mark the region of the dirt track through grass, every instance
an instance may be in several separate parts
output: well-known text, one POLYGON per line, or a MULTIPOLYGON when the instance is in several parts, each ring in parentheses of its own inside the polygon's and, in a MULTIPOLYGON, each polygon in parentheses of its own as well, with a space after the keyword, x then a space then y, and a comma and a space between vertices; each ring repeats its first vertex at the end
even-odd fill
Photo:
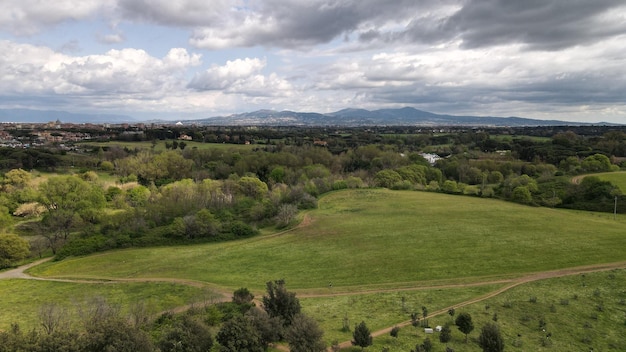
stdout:
MULTIPOLYGON (((475 273, 482 273, 484 270, 476 270, 468 276, 460 276, 464 273, 454 271, 450 277, 441 278, 433 277, 427 277, 423 280, 414 277, 411 281, 396 282, 394 285, 383 282, 379 282, 366 286, 359 286, 358 282, 353 286, 348 284, 343 287, 344 292, 334 292, 322 293, 326 287, 320 287, 318 282, 311 287, 301 286, 296 290, 298 297, 308 298, 342 296, 404 291, 429 290, 466 287, 496 284, 502 284, 503 286, 489 293, 431 312, 429 316, 435 316, 447 313, 450 308, 460 308, 495 297, 511 289, 530 282, 553 278, 622 268, 626 268, 626 261, 617 261, 624 259, 623 255, 614 255, 614 258, 608 259, 605 255, 602 259, 616 261, 613 263, 601 264, 579 265, 592 262, 601 258, 591 256, 594 252, 591 248, 589 240, 585 240, 580 246, 585 250, 577 254, 574 259, 564 260, 556 264, 562 265, 562 269, 541 271, 545 267, 537 266, 531 266, 517 269, 531 269, 527 271, 493 272, 486 276, 475 276, 475 273), (581 262, 578 258, 583 255, 590 260, 581 262)), ((332 237, 330 241, 326 241, 326 245, 339 240, 333 228, 314 226, 319 222, 322 226, 324 222, 329 222, 337 223, 336 212, 350 213, 352 221, 359 212, 365 212, 369 203, 366 202, 358 206, 354 206, 355 197, 350 197, 350 208, 329 209, 320 211, 313 217, 306 215, 300 225, 293 229, 269 235, 251 239, 244 242, 233 243, 226 247, 221 246, 215 248, 211 247, 208 249, 218 252, 217 248, 223 251, 227 248, 232 251, 243 245, 250 246, 247 253, 253 250, 264 249, 268 247, 275 251, 277 244, 282 244, 284 248, 292 249, 299 242, 306 242, 308 250, 315 241, 325 240, 320 235, 320 231, 328 231, 325 235, 332 237), (261 244, 265 242, 266 246, 251 246, 250 243, 261 244), (285 236, 285 243, 275 241, 285 236)), ((223 300, 229 300, 232 292, 226 282, 212 281, 213 276, 190 276, 184 279, 176 278, 177 271, 162 271, 160 277, 133 277, 129 278, 119 277, 115 278, 98 276, 98 274, 91 275, 85 280, 79 276, 74 278, 69 275, 74 275, 73 271, 66 271, 65 277, 54 277, 54 272, 48 273, 49 278, 31 277, 24 273, 24 269, 0 273, 0 279, 4 275, 14 278, 72 282, 81 283, 99 283, 114 282, 118 283, 129 282, 169 282, 184 285, 198 285, 195 287, 206 287, 221 293, 223 300)), ((589 233, 594 233, 593 229, 598 229, 598 224, 614 226, 613 231, 624 233, 620 222, 608 222, 600 216, 568 212, 563 213, 550 210, 550 216, 545 222, 554 221, 554 217, 563 217, 569 221, 561 219, 562 223, 554 233, 568 232, 564 230, 570 222, 576 222, 572 215, 579 217, 584 216, 589 226, 589 233)), ((535 245, 535 242, 547 240, 545 247, 550 250, 558 248, 561 242, 551 242, 555 237, 552 232, 550 236, 543 236, 527 238, 531 235, 512 233, 516 236, 504 237, 500 239, 508 240, 519 237, 528 241, 522 245, 535 245)), ((506 207, 511 209, 506 215, 512 213, 522 220, 528 218, 528 214, 537 216, 533 208, 524 208, 503 203, 496 203, 498 208, 506 207)), ((610 251, 620 247, 621 242, 615 242, 615 238, 620 238, 621 236, 608 237, 602 242, 601 234, 595 234, 594 240, 602 245, 599 251, 610 251)), ((438 196, 425 195, 429 208, 420 207, 417 212, 423 212, 433 208, 435 204, 447 209, 450 202, 438 196), (435 203, 436 199, 440 203, 435 203)), ((482 230, 483 224, 475 222, 475 215, 464 220, 467 226, 474 225, 475 229, 482 230)), ((473 215, 477 209, 492 215, 497 208, 479 209, 475 205, 467 210, 473 215)), ((179 256, 186 255, 196 255, 200 257, 198 253, 192 252, 193 248, 186 247, 180 250, 179 256)), ((377 336, 388 334, 392 326, 375 331, 372 335, 377 336)), ((373 191, 362 195, 368 196, 372 195, 380 198, 384 196, 382 191, 373 191)), ((568 245, 579 237, 567 237, 559 240, 568 245)), ((528 250, 525 257, 519 260, 532 261, 533 251, 528 250)), ((548 252, 541 254, 541 258, 554 257, 554 253, 548 252)), ((442 231, 441 234, 459 232, 458 227, 448 231, 442 231)), ((393 326, 407 326, 411 321, 403 321, 393 326)), ((350 341, 341 342, 341 347, 350 347, 350 341)), ((363 229, 371 229, 370 225, 357 224, 363 229)), ((115 262, 117 257, 113 256, 107 259, 109 263, 115 262)), ((446 249, 444 258, 450 258, 450 250, 446 249)), ((174 311, 184 311, 188 306, 181 306, 174 311)), ((508 234, 512 232, 505 229, 496 233, 508 234)), ((202 255, 206 256, 207 248, 202 248, 202 255)), ((389 235, 389 226, 382 233, 389 235)), ((580 238, 590 238, 581 232, 580 238)), ((29 265, 30 268, 42 262, 37 262, 29 265)), ((398 195, 407 195, 403 193, 393 193, 394 197, 398 195)), ((472 248, 476 249, 476 242, 472 241, 472 248)), ((415 248, 425 248, 424 244, 420 242, 420 246, 415 248)), ((306 260, 302 258, 296 258, 305 264, 306 260)), ((258 263, 255 258, 248 258, 253 262, 258 263)), ((335 230, 345 234, 347 230, 335 230)), ((393 238, 405 238, 404 234, 393 238)), ((386 239, 386 245, 394 242, 386 239)), ((358 246, 364 244, 360 242, 353 242, 358 246)), ((436 224, 435 227, 442 227, 444 224, 436 224)), ((502 217, 496 217, 499 221, 503 222, 502 217)), ((344 197, 350 193, 338 194, 344 197)), ((245 253, 234 251, 235 255, 245 253)), ((437 263, 443 263, 443 261, 431 260, 437 263)), ((476 236, 481 235, 481 231, 477 231, 476 236)), ((579 231, 581 229, 572 229, 572 232, 579 231)), ((349 223, 343 226, 355 226, 349 223)), ((288 350, 282 345, 281 350, 288 350)), ((362 229, 359 235, 366 232, 362 229)), ((97 256, 108 256, 108 253, 97 256)), ((369 240, 377 241, 377 237, 369 240)), ((324 253, 318 251, 317 256, 324 253)), ((339 215, 344 218, 347 214, 339 215)), ((140 252, 143 256, 147 252, 140 252)), ((103 272, 99 275, 108 275, 103 272)), ((334 208, 338 203, 333 203, 334 208)), ((463 229, 468 232, 468 227, 463 229)), ((506 245, 511 247, 511 242, 506 245)), ((516 220, 515 216, 510 220, 516 220)), ((413 226, 419 228, 419 226, 413 224, 413 226)), ((335 287, 339 290, 339 284, 335 287)), ((128 251, 122 254, 127 255, 128 251)), ((375 216, 370 213, 370 217, 375 216)))
MULTIPOLYGON (((429 286, 410 287, 399 289, 366 290, 358 292, 321 294, 317 293, 309 294, 305 292, 300 293, 300 297, 330 297, 344 295, 353 295, 402 291, 441 289, 507 283, 506 285, 490 293, 455 304, 429 313, 430 317, 446 314, 451 309, 457 309, 492 298, 518 286, 535 281, 580 274, 626 268, 626 262, 591 265, 534 273, 513 279, 490 281, 481 281, 464 284, 456 284, 429 286)), ((144 278, 105 280, 83 280, 40 278, 31 276, 23 272, 29 268, 40 264, 50 259, 44 259, 22 266, 18 268, 0 273, 0 279, 24 279, 48 281, 55 281, 92 284, 96 283, 151 282, 167 282, 198 287, 212 286, 211 288, 215 289, 213 285, 196 281, 171 278, 144 278)), ((373 337, 389 334, 393 326, 404 327, 410 325, 412 321, 409 320, 372 332, 373 337)), ((169 310, 178 313, 185 311, 195 304, 190 304, 169 310)), ((230 301, 230 293, 222 290, 222 299, 217 301, 230 301)), ((342 348, 347 348, 351 346, 351 341, 345 341, 338 344, 342 348)), ((288 347, 281 345, 275 347, 283 351, 289 351, 288 347)))

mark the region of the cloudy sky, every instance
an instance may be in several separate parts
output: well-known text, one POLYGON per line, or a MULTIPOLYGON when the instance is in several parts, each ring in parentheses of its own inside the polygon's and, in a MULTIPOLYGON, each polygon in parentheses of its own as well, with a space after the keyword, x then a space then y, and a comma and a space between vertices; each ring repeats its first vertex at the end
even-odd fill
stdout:
POLYGON ((584 122, 626 122, 626 2, 620 0, 229 0, 1 0, 0 5, 0 108, 25 108, 125 114, 140 118, 198 118, 264 109, 330 112, 350 107, 371 109, 409 106, 437 113, 524 117, 584 122))

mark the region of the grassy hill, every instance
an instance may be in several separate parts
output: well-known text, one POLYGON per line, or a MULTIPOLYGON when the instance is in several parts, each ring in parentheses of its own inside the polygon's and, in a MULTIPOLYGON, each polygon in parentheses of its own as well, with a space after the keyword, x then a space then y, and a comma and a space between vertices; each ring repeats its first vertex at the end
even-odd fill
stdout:
MULTIPOLYGON (((290 231, 226 243, 122 250, 46 263, 31 269, 31 274, 46 277, 91 279, 116 278, 173 278, 203 282, 224 292, 248 286, 258 298, 263 295, 265 281, 284 278, 289 289, 298 293, 306 313, 316 318, 324 329, 327 342, 350 340, 351 333, 340 330, 346 317, 351 327, 363 320, 374 331, 407 321, 410 313, 425 305, 432 313, 493 292, 512 280, 532 273, 586 265, 626 261, 626 217, 595 213, 531 207, 489 199, 454 196, 435 193, 362 189, 330 193, 320 199, 318 209, 308 212, 302 225, 290 231)), ((458 308, 456 312, 467 311, 474 315, 476 329, 470 336, 470 344, 466 345, 462 334, 453 327, 453 339, 448 345, 459 351, 480 351, 475 343, 482 325, 497 316, 509 351, 568 351, 592 348, 596 350, 622 350, 625 343, 619 339, 626 333, 625 270, 616 270, 609 273, 590 273, 523 284, 492 298, 458 308), (547 342, 542 321, 555 336, 547 342)), ((409 351, 428 336, 409 326, 402 329, 398 340, 384 334, 374 339, 373 351, 388 347, 393 351, 409 351)), ((445 313, 429 318, 430 326, 446 324, 451 318, 445 313)), ((434 335, 428 335, 439 351, 445 348, 434 335)), ((26 310, 35 308, 16 303, 15 307, 26 310)), ((134 297, 124 296, 120 288, 121 300, 132 301, 134 297)), ((8 302, 16 294, 5 291, 8 302)))
POLYGON ((324 288, 331 282, 337 290, 351 291, 366 288, 410 286, 427 281, 468 282, 497 277, 510 277, 525 273, 591 264, 626 261, 625 217, 613 219, 612 215, 529 207, 495 200, 452 196, 434 193, 367 189, 336 192, 327 195, 320 200, 318 209, 309 213, 310 224, 278 236, 259 237, 235 242, 192 246, 132 249, 44 264, 32 270, 33 274, 43 276, 86 278, 110 277, 114 278, 173 277, 204 281, 234 289, 243 286, 263 291, 265 281, 284 278, 291 289, 307 289, 324 288))

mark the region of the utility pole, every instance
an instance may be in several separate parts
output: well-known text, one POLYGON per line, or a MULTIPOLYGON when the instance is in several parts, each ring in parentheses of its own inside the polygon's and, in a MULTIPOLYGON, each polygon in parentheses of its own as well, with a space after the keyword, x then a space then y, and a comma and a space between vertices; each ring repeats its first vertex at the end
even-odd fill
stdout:
POLYGON ((614 206, 614 220, 616 220, 617 203, 618 196, 616 195, 614 199, 615 199, 614 206))

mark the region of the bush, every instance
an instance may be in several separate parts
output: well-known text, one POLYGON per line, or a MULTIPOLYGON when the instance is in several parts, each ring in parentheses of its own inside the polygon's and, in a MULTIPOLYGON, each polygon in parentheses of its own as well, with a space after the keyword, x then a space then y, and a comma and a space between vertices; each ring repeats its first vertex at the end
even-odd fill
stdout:
POLYGON ((250 237, 255 235, 258 234, 258 230, 255 229, 249 225, 244 223, 240 221, 236 221, 231 224, 230 231, 234 236, 239 238, 246 237, 250 237))
POLYGON ((101 235, 91 236, 93 237, 74 239, 69 242, 58 251, 56 258, 61 259, 71 256, 77 256, 86 255, 107 249, 111 249, 107 247, 107 238, 101 235))
POLYGON ((10 267, 18 261, 26 258, 30 254, 28 241, 25 240, 16 235, 10 234, 8 235, 0 235, 0 269, 6 268, 10 267))

